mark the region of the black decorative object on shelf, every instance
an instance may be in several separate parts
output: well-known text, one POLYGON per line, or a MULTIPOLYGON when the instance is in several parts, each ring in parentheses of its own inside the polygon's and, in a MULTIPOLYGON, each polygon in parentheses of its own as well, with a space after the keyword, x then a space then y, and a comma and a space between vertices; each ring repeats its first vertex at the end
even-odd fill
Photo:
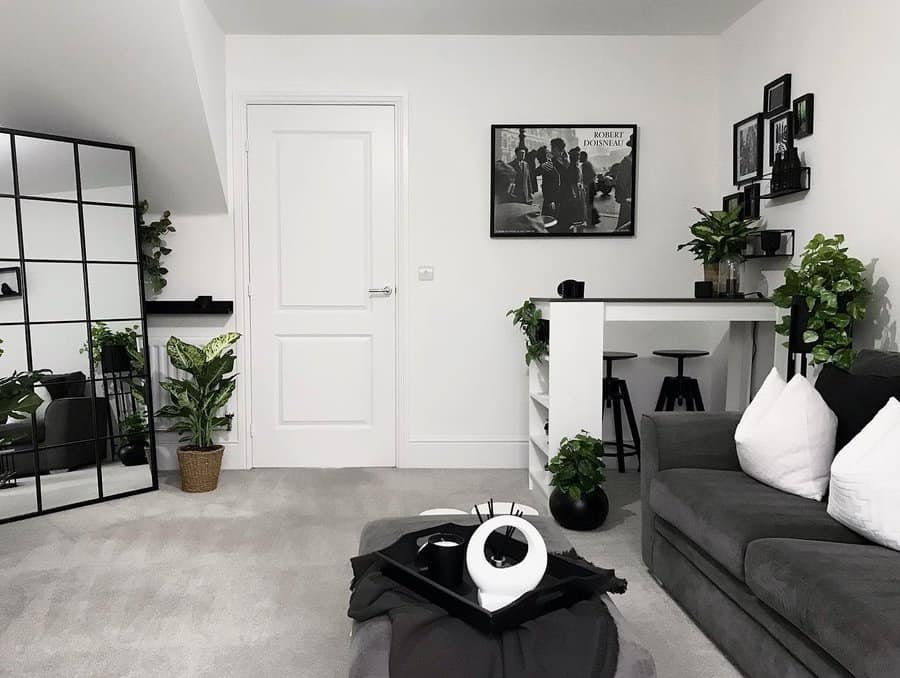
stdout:
POLYGON ((694 286, 694 298, 701 299, 713 298, 714 294, 714 287, 712 281, 695 281, 694 286))
POLYGON ((763 112, 767 118, 789 110, 791 105, 791 74, 787 73, 769 83, 764 88, 764 93, 763 112))
POLYGON ((743 192, 743 208, 741 216, 745 219, 760 219, 760 199, 761 191, 759 183, 753 183, 744 187, 743 192))
POLYGON ((162 314, 175 315, 188 314, 197 315, 210 314, 227 315, 233 313, 233 300, 213 300, 211 296, 199 296, 193 301, 172 301, 162 300, 146 302, 146 310, 148 314, 164 315, 162 314))
POLYGON ((793 257, 795 232, 793 229, 766 229, 758 232, 750 241, 750 247, 751 251, 744 255, 744 259, 751 259, 781 257, 793 257))
POLYGON ((585 285, 584 281, 580 281, 571 279, 567 279, 558 284, 557 293, 562 299, 583 299, 584 295, 585 285))
POLYGON ((814 134, 814 95, 809 93, 795 99, 793 105, 794 139, 800 139, 814 134))

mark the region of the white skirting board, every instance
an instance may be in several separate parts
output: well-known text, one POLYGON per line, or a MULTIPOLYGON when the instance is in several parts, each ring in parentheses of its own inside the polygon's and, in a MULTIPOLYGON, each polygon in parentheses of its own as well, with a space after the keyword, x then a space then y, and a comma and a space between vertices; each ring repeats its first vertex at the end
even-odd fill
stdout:
POLYGON ((482 439, 471 437, 458 437, 436 438, 415 437, 409 440, 405 450, 401 450, 398 466, 402 468, 498 468, 524 469, 528 467, 528 442, 524 439, 482 439))

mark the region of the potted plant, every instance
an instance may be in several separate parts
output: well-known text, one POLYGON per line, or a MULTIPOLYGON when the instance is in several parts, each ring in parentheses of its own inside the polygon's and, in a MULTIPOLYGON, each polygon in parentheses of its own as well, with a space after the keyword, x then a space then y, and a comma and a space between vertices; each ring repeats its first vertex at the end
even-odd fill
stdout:
MULTIPOLYGON (((785 283, 774 290, 771 299, 779 307, 790 308, 795 297, 805 304, 808 318, 802 338, 805 352, 812 354, 811 365, 833 363, 845 369, 851 368, 855 355, 852 346, 852 324, 864 318, 870 290, 864 276, 865 266, 860 260, 847 255, 847 248, 843 246, 846 237, 841 233, 827 239, 823 234, 816 234, 805 247, 799 266, 785 270, 785 283)), ((775 328, 778 333, 786 336, 790 335, 790 317, 786 316, 775 328)))
POLYGON ((138 465, 147 463, 146 450, 148 443, 148 430, 146 412, 141 409, 124 416, 119 423, 120 432, 125 438, 125 443, 118 449, 118 456, 123 465, 128 466, 138 465))
MULTIPOLYGON (((18 420, 24 420, 41 406, 43 399, 34 392, 35 384, 39 382, 42 376, 50 373, 50 370, 36 370, 28 372, 13 372, 10 376, 0 377, 0 426, 7 424, 10 418, 18 420)), ((0 472, 0 487, 14 479, 14 472, 0 472)), ((9 440, 0 436, 0 447, 5 447, 11 444, 9 440)), ((5 352, 0 347, 0 357, 5 352)))
POLYGON ((513 316, 513 324, 520 327, 525 337, 526 349, 525 360, 527 366, 533 361, 542 362, 544 357, 549 354, 549 321, 543 319, 541 310, 530 300, 525 300, 520 307, 509 310, 506 315, 513 316))
POLYGON ((181 471, 182 489, 189 492, 204 492, 214 490, 217 486, 224 448, 213 441, 213 431, 229 426, 229 418, 219 414, 219 410, 226 405, 235 389, 236 374, 231 374, 236 356, 230 347, 238 341, 241 334, 230 332, 216 337, 202 347, 193 345, 173 336, 167 343, 167 352, 173 366, 188 373, 188 379, 169 378, 160 384, 170 395, 172 403, 160 409, 156 415, 176 420, 171 429, 183 435, 179 441, 189 443, 178 448, 177 452, 181 471))
MULTIPOLYGON (((138 349, 138 326, 136 325, 119 330, 111 330, 105 322, 99 321, 92 324, 91 329, 91 339, 92 361, 105 373, 132 371, 135 367, 136 357, 140 355, 138 349)), ((89 349, 86 342, 80 349, 80 353, 87 353, 89 349)))
POLYGON ((740 218, 741 205, 730 211, 705 211, 698 207, 694 208, 703 218, 692 225, 690 230, 694 238, 677 246, 678 251, 687 248, 704 266, 704 280, 712 283, 714 292, 725 292, 719 289, 719 263, 728 262, 733 265, 734 260, 742 257, 751 236, 759 231, 758 227, 750 226, 754 220, 740 218))
POLYGON ((555 520, 564 528, 584 531, 595 529, 605 521, 609 511, 608 499, 600 484, 605 481, 605 464, 602 459, 603 443, 583 430, 573 438, 562 437, 558 452, 545 467, 553 476, 550 483, 554 488, 549 498, 549 508, 555 520))

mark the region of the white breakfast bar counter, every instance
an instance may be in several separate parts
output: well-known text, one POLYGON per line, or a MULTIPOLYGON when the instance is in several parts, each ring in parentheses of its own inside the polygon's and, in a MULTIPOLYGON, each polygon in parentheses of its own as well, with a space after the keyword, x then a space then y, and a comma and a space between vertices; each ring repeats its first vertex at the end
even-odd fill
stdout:
MULTIPOLYGON (((565 299, 536 297, 531 299, 550 323, 550 357, 542 363, 532 363, 529 370, 529 487, 537 486, 548 495, 550 474, 543 469, 549 458, 556 454, 560 437, 576 435, 583 428, 596 437, 603 438, 603 391, 604 363, 603 358, 605 327, 607 322, 693 322, 728 323, 728 360, 726 394, 726 410, 742 410, 749 401, 753 355, 753 331, 756 324, 775 324, 785 312, 766 299, 612 298, 565 299), (549 422, 549 433, 545 433, 544 424, 549 422)), ((769 357, 773 364, 781 355, 780 342, 776 342, 776 354, 769 357)), ((665 344, 665 330, 661 327, 660 344, 665 344)))

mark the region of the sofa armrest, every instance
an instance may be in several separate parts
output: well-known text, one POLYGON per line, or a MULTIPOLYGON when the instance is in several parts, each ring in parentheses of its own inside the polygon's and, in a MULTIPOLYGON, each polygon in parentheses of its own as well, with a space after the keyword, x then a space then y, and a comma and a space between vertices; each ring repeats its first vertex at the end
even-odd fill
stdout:
POLYGON ((738 412, 713 413, 699 412, 667 412, 645 414, 642 420, 641 431, 642 448, 641 455, 642 543, 642 553, 645 564, 652 570, 652 553, 655 534, 655 515, 649 505, 650 487, 657 473, 663 470, 675 468, 686 468, 728 470, 740 471, 734 437, 735 430, 742 414, 738 412))

